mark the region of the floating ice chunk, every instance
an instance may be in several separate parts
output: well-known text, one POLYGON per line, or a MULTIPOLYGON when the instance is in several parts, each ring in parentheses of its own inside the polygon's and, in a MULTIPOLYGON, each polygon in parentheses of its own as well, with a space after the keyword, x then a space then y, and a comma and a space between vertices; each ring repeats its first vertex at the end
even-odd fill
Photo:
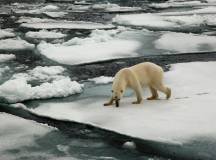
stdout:
POLYGON ((30 50, 34 49, 35 45, 34 47, 34 44, 31 44, 25 41, 26 40, 18 39, 3 39, 5 40, 0 40, 0 50, 6 50, 10 51, 15 50, 30 50))
POLYGON ((113 77, 99 76, 101 77, 98 77, 89 79, 87 80, 92 81, 96 84, 104 84, 111 83, 113 81, 113 77))
POLYGON ((93 44, 95 43, 106 42, 114 39, 114 36, 120 31, 116 30, 107 30, 109 31, 103 30, 95 30, 88 36, 90 37, 84 38, 80 38, 76 37, 68 41, 63 43, 63 45, 67 46, 76 45, 93 44))
POLYGON ((48 5, 39 9, 42 11, 54 11, 59 10, 59 7, 54 5, 48 5))
POLYGON ((215 97, 216 91, 215 92, 216 85, 215 81, 216 75, 216 70, 212 69, 216 67, 216 62, 194 62, 192 63, 181 63, 172 65, 171 70, 165 73, 165 80, 167 85, 172 88, 172 98, 169 100, 145 101, 145 103, 138 105, 140 107, 136 107, 130 103, 135 99, 133 98, 128 98, 124 97, 121 103, 122 107, 118 108, 112 107, 102 107, 103 103, 107 100, 101 97, 91 98, 86 99, 69 103, 46 103, 42 104, 37 108, 31 110, 36 114, 54 118, 60 120, 66 120, 77 121, 83 123, 92 124, 92 125, 110 130, 123 134, 148 140, 159 141, 171 143, 177 143, 179 144, 190 141, 192 139, 203 137, 209 138, 216 137, 216 126, 211 123, 215 121, 216 103, 215 97))
POLYGON ((145 14, 135 14, 121 15, 117 15, 114 19, 113 17, 113 22, 123 25, 141 26, 146 27, 162 28, 174 27, 178 27, 178 25, 176 23, 164 20, 161 16, 154 14, 149 13, 145 14))
POLYGON ((110 24, 105 25, 105 24, 91 22, 77 21, 54 21, 52 22, 31 23, 24 23, 19 26, 23 28, 36 29, 68 29, 85 30, 102 29, 111 29, 116 28, 112 25, 110 24))
POLYGON ((186 33, 182 33, 168 32, 169 33, 164 33, 159 39, 154 42, 156 48, 161 49, 173 51, 182 52, 186 52, 205 51, 215 51, 216 49, 215 42, 216 44, 216 37, 212 36, 202 35, 190 34, 186 33))
POLYGON ((91 9, 97 10, 101 10, 109 12, 126 12, 135 11, 139 11, 143 9, 140 7, 124 7, 120 6, 117 4, 110 3, 106 3, 104 4, 95 4, 91 6, 91 9))
POLYGON ((10 103, 14 103, 26 100, 37 99, 43 99, 55 97, 65 97, 74 94, 81 93, 83 85, 82 85, 75 81, 71 81, 69 77, 66 77, 59 80, 54 80, 51 82, 45 82, 38 86, 31 86, 31 84, 28 84, 27 80, 24 78, 12 79, 7 81, 0 86, 0 97, 4 99, 6 101, 10 103))
POLYGON ((174 1, 167 1, 169 2, 161 3, 153 3, 148 6, 150 6, 156 8, 163 8, 178 7, 187 7, 198 6, 202 6, 206 4, 207 3, 203 3, 200 1, 180 1, 174 2, 176 1, 172 2, 174 1))
POLYGON ((169 12, 159 13, 159 15, 164 15, 162 16, 169 15, 173 16, 176 15, 184 15, 199 14, 212 14, 216 13, 216 6, 207 6, 209 7, 205 7, 200 9, 196 9, 188 11, 176 12, 169 12))
POLYGON ((69 13, 66 12, 45 12, 43 13, 50 17, 55 18, 63 17, 67 14, 69 13))
POLYGON ((48 58, 63 64, 73 65, 76 64, 88 63, 93 62, 106 60, 118 58, 127 57, 129 56, 132 57, 137 55, 136 50, 140 48, 141 44, 137 41, 131 40, 125 40, 115 39, 117 40, 113 40, 105 42, 96 43, 88 44, 90 43, 79 45, 75 45, 69 46, 45 43, 46 42, 40 43, 37 47, 40 53, 48 58))
POLYGON ((18 102, 26 100, 35 99, 44 99, 54 97, 65 97, 74 94, 83 92, 82 91, 83 85, 75 81, 71 81, 70 78, 62 75, 65 70, 66 69, 60 66, 54 66, 46 67, 39 66, 31 70, 30 70, 25 73, 20 73, 13 75, 11 79, 0 85, 0 98, 10 103, 18 102), (44 82, 34 87, 28 82, 33 80, 35 81, 41 81, 44 82))
POLYGON ((25 34, 25 35, 27 38, 36 39, 55 39, 62 38, 66 37, 66 34, 63 34, 59 32, 49 31, 45 30, 41 30, 38 32, 34 32, 30 31, 25 34))
POLYGON ((5 38, 11 38, 16 36, 14 33, 8 30, 4 29, 5 30, 1 29, 0 30, 0 39, 5 38))
POLYGON ((17 22, 18 23, 38 23, 47 22, 51 22, 56 21, 52 19, 42 18, 44 19, 40 18, 26 17, 22 16, 22 18, 21 16, 17 22))
POLYGON ((13 54, 0 54, 0 62, 4 62, 15 59, 17 57, 13 54))

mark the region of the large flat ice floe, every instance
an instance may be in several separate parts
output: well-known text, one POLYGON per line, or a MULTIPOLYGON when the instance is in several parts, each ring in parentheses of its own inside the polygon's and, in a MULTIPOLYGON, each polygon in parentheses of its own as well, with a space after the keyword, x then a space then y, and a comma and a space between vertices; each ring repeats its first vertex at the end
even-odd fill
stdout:
POLYGON ((184 33, 166 32, 168 33, 164 33, 159 39, 154 42, 155 43, 155 47, 159 49, 162 49, 170 51, 185 52, 207 51, 215 51, 216 49, 215 42, 216 44, 216 37, 212 36, 202 35, 184 33))
POLYGON ((24 23, 20 25, 21 28, 32 29, 63 29, 80 30, 86 30, 103 29, 112 29, 116 27, 110 24, 106 24, 90 22, 78 21, 52 21, 50 22, 28 23, 24 23))
MULTIPOLYGON (((27 148, 35 147, 37 146, 38 147, 36 143, 37 139, 38 139, 55 130, 54 128, 49 127, 45 125, 40 124, 33 121, 26 120, 9 114, 4 113, 0 113, 0 119, 2 123, 0 125, 0 142, 1 140, 0 147, 0 159, 6 159, 4 160, 13 159, 17 159, 21 158, 26 157, 27 148), (10 152, 13 150, 20 151, 17 155, 14 151, 14 155, 10 152)), ((35 151, 35 156, 41 156, 41 152, 39 151, 35 151)), ((29 156, 33 153, 28 153, 29 156)))
POLYGON ((152 13, 131 14, 121 15, 117 15, 114 19, 113 17, 113 22, 119 24, 119 25, 134 26, 141 27, 154 30, 182 30, 185 28, 191 29, 189 28, 194 27, 199 27, 202 25, 212 25, 216 24, 216 20, 215 16, 210 14, 204 15, 195 15, 197 14, 191 15, 183 15, 179 14, 178 16, 174 16, 168 12, 167 13, 169 14, 163 13, 165 15, 163 15, 152 13))
POLYGON ((26 100, 37 99, 45 99, 55 97, 65 97, 74 94, 81 93, 83 89, 83 85, 75 81, 71 81, 69 77, 62 75, 65 69, 59 66, 43 67, 39 66, 31 70, 30 70, 26 73, 20 73, 13 75, 11 79, 0 85, 0 99, 9 103, 13 103, 22 101, 26 100), (33 86, 30 82, 32 81, 37 81, 42 83, 33 86))
MULTIPOLYGON (((72 102, 68 103, 43 103, 36 108, 30 110, 34 113, 43 116, 51 117, 56 119, 63 120, 75 121, 83 123, 91 124, 98 127, 103 128, 134 137, 150 140, 174 143, 183 143, 199 137, 216 138, 216 126, 211 123, 215 121, 216 103, 215 97, 216 95, 215 86, 216 88, 215 80, 216 70, 212 69, 216 67, 216 62, 194 62, 190 63, 173 64, 171 70, 165 73, 165 80, 167 85, 172 88, 172 96, 170 100, 165 100, 161 94, 161 100, 157 100, 149 101, 145 100, 143 104, 137 105, 132 105, 131 103, 135 98, 124 97, 121 102, 119 108, 111 107, 104 107, 103 103, 107 101, 109 97, 100 96, 72 102)), ((106 92, 110 95, 110 90, 106 92)))
POLYGON ((0 50, 14 51, 15 50, 30 50, 34 49, 35 45, 33 44, 31 44, 24 40, 17 38, 13 38, 15 39, 8 39, 0 40, 0 50))
POLYGON ((107 31, 99 31, 97 30, 92 32, 92 33, 89 37, 85 38, 74 38, 62 44, 52 44, 46 43, 44 42, 38 45, 38 49, 40 53, 50 59, 58 62, 59 63, 70 65, 80 64, 106 60, 119 58, 126 57, 130 57, 137 56, 136 50, 140 48, 141 45, 140 42, 133 40, 127 40, 115 38, 114 36, 116 32, 115 30, 107 31))

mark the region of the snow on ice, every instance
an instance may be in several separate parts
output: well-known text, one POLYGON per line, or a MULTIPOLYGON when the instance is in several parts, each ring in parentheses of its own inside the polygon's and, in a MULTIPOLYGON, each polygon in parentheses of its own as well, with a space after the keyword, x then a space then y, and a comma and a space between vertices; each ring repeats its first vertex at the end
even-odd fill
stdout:
POLYGON ((61 75, 64 70, 65 69, 60 66, 43 67, 39 66, 34 69, 27 72, 29 73, 20 73, 13 75, 11 79, 5 82, 1 85, 0 86, 0 98, 7 102, 12 103, 18 102, 26 100, 37 99, 43 99, 55 97, 65 97, 74 94, 81 93, 83 89, 83 85, 75 81, 71 81, 69 77, 61 75), (32 86, 29 82, 33 80, 42 81, 42 83, 41 84, 36 86, 32 86))
POLYGON ((97 30, 92 32, 92 33, 89 37, 85 38, 74 38, 69 41, 62 44, 51 44, 44 42, 40 43, 37 47, 40 53, 48 58, 58 62, 59 63, 71 65, 78 64, 100 61, 125 57, 130 57, 135 56, 137 55, 136 50, 140 48, 141 45, 140 42, 133 40, 126 40, 115 38, 114 35, 117 31, 112 30, 110 31, 97 31, 97 30), (109 47, 112 46, 111 48, 109 47))
MULTIPOLYGON (((109 97, 104 98, 104 96, 95 98, 89 98, 68 103, 43 103, 37 108, 30 110, 34 113, 43 116, 51 117, 56 119, 63 120, 76 121, 93 125, 123 134, 148 140, 173 143, 184 143, 194 138, 199 137, 215 138, 216 131, 216 127, 211 123, 215 121, 216 104, 215 95, 216 95, 215 88, 216 87, 215 80, 216 70, 211 69, 216 67, 216 62, 193 62, 187 63, 173 64, 170 71, 165 73, 165 80, 167 85, 172 88, 172 97, 170 100, 166 100, 161 96, 161 100, 149 101, 145 100, 141 105, 132 105, 131 103, 135 98, 124 97, 121 102, 119 108, 111 107, 103 107, 103 103, 107 101, 109 97)), ((106 92, 110 95, 110 90, 106 92)))

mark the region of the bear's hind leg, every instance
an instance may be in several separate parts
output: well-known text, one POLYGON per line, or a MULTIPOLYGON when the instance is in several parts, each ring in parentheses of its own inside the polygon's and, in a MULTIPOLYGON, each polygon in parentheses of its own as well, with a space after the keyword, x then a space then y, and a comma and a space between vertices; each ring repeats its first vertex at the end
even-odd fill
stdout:
POLYGON ((171 96, 171 89, 167 87, 166 87, 162 84, 161 83, 157 85, 156 84, 155 88, 160 91, 164 93, 165 95, 166 93, 166 99, 169 99, 171 96))
POLYGON ((158 99, 158 94, 156 89, 150 86, 151 87, 149 87, 152 94, 152 96, 147 98, 147 100, 154 100, 158 99))

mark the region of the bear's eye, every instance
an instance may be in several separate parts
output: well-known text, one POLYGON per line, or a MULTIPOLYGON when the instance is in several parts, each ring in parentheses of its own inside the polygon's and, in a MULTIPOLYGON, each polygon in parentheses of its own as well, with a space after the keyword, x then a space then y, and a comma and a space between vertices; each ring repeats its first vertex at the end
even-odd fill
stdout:
POLYGON ((113 90, 110 91, 113 92, 113 90))
POLYGON ((121 93, 123 93, 123 90, 121 90, 121 93))

